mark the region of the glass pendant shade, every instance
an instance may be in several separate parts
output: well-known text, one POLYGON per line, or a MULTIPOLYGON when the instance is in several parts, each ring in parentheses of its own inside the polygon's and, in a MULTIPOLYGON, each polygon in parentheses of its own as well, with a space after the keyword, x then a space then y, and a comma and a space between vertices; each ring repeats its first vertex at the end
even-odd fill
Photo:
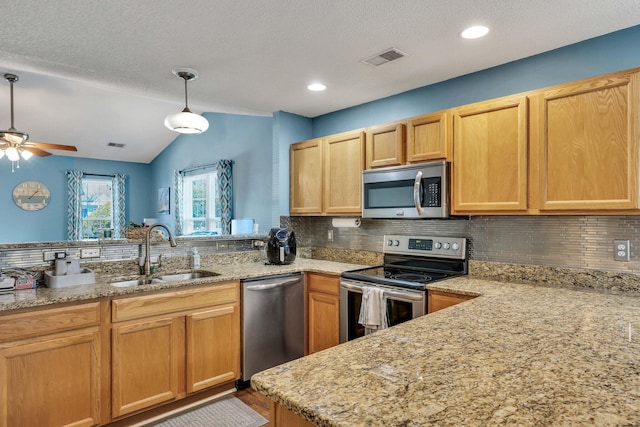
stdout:
POLYGON ((10 147, 6 149, 6 153, 7 157, 10 161, 18 161, 20 158, 19 154, 16 148, 14 147, 10 147))
POLYGON ((164 123, 167 128, 178 133, 191 134, 198 134, 207 130, 209 126, 207 119, 200 115, 187 111, 182 111, 182 112, 171 114, 166 117, 164 123))
POLYGON ((31 152, 23 149, 20 152, 21 157, 25 160, 29 160, 33 155, 31 152))

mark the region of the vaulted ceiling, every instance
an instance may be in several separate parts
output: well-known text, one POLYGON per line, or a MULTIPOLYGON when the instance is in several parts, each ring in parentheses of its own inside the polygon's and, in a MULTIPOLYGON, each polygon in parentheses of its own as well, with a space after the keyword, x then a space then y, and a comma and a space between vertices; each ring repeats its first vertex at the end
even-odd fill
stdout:
MULTIPOLYGON (((15 86, 16 128, 30 134, 30 140, 76 145, 80 157, 143 162, 149 162, 178 136, 163 126, 164 116, 184 108, 184 83, 171 74, 172 67, 189 67, 198 70, 201 77, 189 83, 189 105, 194 112, 218 112, 264 115, 280 110, 311 117, 452 78, 639 24, 640 10, 637 0, 448 0, 253 0, 58 0, 5 2, 0 19, 0 73, 13 72, 21 78, 15 86), (391 47, 404 51, 408 56, 376 68, 360 61, 391 47), (490 27, 490 34, 480 40, 463 40, 458 32, 475 23, 490 27), (305 87, 316 79, 327 84, 326 92, 310 93, 305 87), (127 145, 122 149, 107 148, 109 141, 127 145)), ((9 127, 8 82, 0 81, 0 129, 9 127)))

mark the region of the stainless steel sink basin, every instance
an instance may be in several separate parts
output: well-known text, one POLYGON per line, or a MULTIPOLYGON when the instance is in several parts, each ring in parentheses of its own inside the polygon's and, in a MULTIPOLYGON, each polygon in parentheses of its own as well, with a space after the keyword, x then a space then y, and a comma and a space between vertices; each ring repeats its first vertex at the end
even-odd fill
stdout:
POLYGON ((139 279, 115 282, 110 283, 111 286, 118 287, 131 287, 148 284, 161 282, 163 281, 156 278, 143 278, 139 279))
POLYGON ((160 276, 151 278, 141 278, 114 282, 110 283, 111 286, 118 287, 132 287, 149 284, 167 282, 182 281, 205 278, 208 277, 218 276, 219 273, 208 271, 195 271, 193 272, 170 274, 160 276))
POLYGON ((207 271, 196 271, 194 272, 182 273, 176 274, 162 275, 157 278, 163 281, 180 281, 198 279, 216 276, 220 275, 218 273, 207 271))

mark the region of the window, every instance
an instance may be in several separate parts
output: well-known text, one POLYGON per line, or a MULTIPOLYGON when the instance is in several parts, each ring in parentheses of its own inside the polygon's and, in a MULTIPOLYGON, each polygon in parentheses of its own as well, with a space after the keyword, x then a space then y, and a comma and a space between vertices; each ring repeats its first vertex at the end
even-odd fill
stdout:
POLYGON ((89 178, 83 177, 81 185, 81 199, 82 239, 92 239, 101 237, 100 232, 103 229, 109 229, 113 228, 113 200, 112 179, 89 178))
POLYGON ((214 172, 194 175, 189 175, 184 177, 183 198, 183 233, 187 235, 195 233, 215 232, 221 235, 221 219, 220 208, 216 203, 217 173, 214 172))

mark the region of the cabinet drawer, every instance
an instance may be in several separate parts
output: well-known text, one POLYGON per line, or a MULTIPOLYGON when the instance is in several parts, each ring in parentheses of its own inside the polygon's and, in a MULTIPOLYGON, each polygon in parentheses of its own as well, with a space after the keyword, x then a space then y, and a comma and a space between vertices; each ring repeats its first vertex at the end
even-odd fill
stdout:
POLYGON ((0 316, 0 322, 4 325, 0 330, 0 342, 20 339, 83 328, 91 326, 96 326, 100 324, 100 302, 92 302, 79 305, 45 309, 35 309, 31 311, 14 314, 9 314, 0 316))
POLYGON ((307 273, 307 280, 308 292, 320 292, 332 295, 339 296, 339 277, 337 276, 317 274, 318 273, 307 273))
POLYGON ((217 284, 207 288, 191 289, 152 294, 115 300, 112 301, 112 321, 116 322, 141 318, 155 315, 192 309, 202 307, 234 302, 239 299, 239 282, 229 282, 222 284, 217 284))

